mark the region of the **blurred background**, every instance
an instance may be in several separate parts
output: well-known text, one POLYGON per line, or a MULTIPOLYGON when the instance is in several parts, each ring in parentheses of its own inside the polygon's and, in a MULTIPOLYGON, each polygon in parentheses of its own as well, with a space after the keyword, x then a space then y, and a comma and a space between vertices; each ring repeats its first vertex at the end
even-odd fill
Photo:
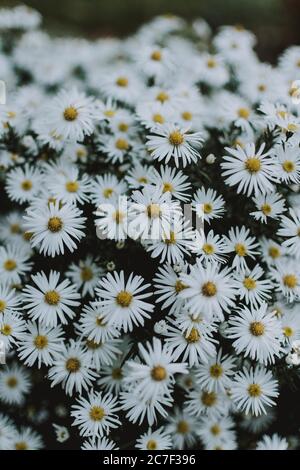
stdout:
MULTIPOLYGON (((194 19, 200 16, 207 20, 214 29, 223 24, 242 24, 253 31, 258 36, 258 53, 261 59, 274 62, 278 54, 288 45, 300 43, 300 30, 299 26, 300 12, 300 0, 28 0, 23 2, 40 11, 44 17, 44 26, 51 32, 61 35, 79 35, 91 38, 102 36, 112 35, 125 36, 133 32, 143 23, 158 14, 172 13, 188 19, 194 19)), ((10 0, 0 0, 0 6, 13 6, 21 3, 20 1, 10 0)))

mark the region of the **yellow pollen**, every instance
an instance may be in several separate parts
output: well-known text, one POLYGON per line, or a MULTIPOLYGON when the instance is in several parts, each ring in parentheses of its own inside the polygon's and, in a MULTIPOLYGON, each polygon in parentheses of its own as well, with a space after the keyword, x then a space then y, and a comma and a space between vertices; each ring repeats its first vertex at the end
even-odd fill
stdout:
POLYGON ((45 293, 44 298, 45 302, 49 305, 56 305, 59 303, 60 299, 60 297, 59 293, 54 290, 52 290, 45 293))
POLYGON ((287 160, 283 162, 282 166, 285 172, 290 173, 294 171, 295 170, 295 166, 294 162, 287 160))
POLYGON ((157 444, 155 440, 149 440, 146 447, 147 447, 148 450, 156 450, 157 448, 157 444))
POLYGON ((168 192, 172 192, 174 188, 172 184, 167 182, 166 181, 163 185, 163 193, 168 192))
POLYGON ((120 124, 119 122, 118 128, 120 132, 124 132, 128 131, 129 127, 130 126, 126 123, 121 122, 120 124))
POLYGON ((86 150, 84 149, 79 149, 76 151, 76 155, 80 160, 80 158, 84 158, 87 154, 86 150))
POLYGON ((263 214, 267 216, 271 214, 272 210, 272 207, 268 204, 264 204, 261 206, 261 210, 263 214))
POLYGON ((10 232, 13 234, 17 234, 21 232, 21 230, 20 225, 16 223, 17 224, 11 224, 10 228, 10 232))
POLYGON ((257 173, 261 168, 261 162, 259 158, 255 157, 249 157, 245 162, 245 169, 249 171, 251 173, 257 173))
POLYGON ((140 183, 146 184, 147 182, 148 184, 148 179, 145 177, 141 177, 136 180, 140 183))
POLYGON ((65 108, 63 115, 65 120, 70 122, 76 120, 78 116, 78 112, 76 108, 72 106, 65 108))
POLYGON ((3 313, 7 305, 6 301, 0 299, 0 313, 3 313))
POLYGON ((102 420, 105 416, 105 410, 101 407, 97 406, 93 406, 90 410, 89 415, 91 419, 92 420, 97 422, 102 420))
POLYGON ((280 251, 278 247, 274 246, 273 246, 269 248, 268 253, 271 258, 275 259, 279 257, 280 255, 280 251))
POLYGON ((56 233, 62 230, 63 224, 63 223, 60 217, 55 216, 48 219, 48 228, 52 233, 56 233))
POLYGON ((96 325, 99 326, 103 326, 107 323, 104 322, 102 317, 101 316, 97 316, 99 317, 96 317, 96 325))
POLYGON ((300 69, 300 58, 297 62, 296 66, 297 64, 297 68, 298 66, 300 69))
POLYGON ((181 116, 183 119, 183 120, 187 121, 191 121, 193 117, 192 113, 187 111, 183 112, 182 112, 181 116))
POLYGON ((205 244, 204 244, 202 248, 205 254, 210 255, 212 255, 214 252, 215 251, 213 245, 207 243, 205 244))
POLYGON ((25 233, 24 231, 23 238, 25 241, 30 241, 31 237, 32 239, 33 234, 32 232, 26 231, 25 233))
POLYGON ((9 118, 13 118, 12 119, 16 117, 17 115, 17 113, 12 111, 8 111, 7 113, 7 117, 9 118))
POLYGON ((157 50, 153 51, 151 55, 151 59, 155 61, 161 61, 162 57, 162 55, 161 51, 157 50))
POLYGON ((15 388, 17 386, 18 382, 17 378, 13 376, 12 376, 8 378, 6 382, 9 388, 15 388))
POLYGON ((48 344, 48 338, 46 336, 42 335, 37 335, 34 340, 34 344, 36 348, 40 350, 46 348, 48 344))
POLYGON ((115 368, 114 370, 113 368, 111 375, 114 380, 121 380, 123 377, 123 373, 121 368, 115 368))
POLYGON ((32 181, 25 179, 27 180, 24 180, 21 184, 21 188, 25 191, 29 191, 31 190, 33 185, 32 182, 32 181))
POLYGON ((249 330, 252 335, 258 337, 256 336, 261 336, 263 335, 265 331, 265 327, 263 323, 258 321, 254 321, 256 322, 252 322, 249 327, 249 330))
POLYGON ((170 231, 170 235, 169 238, 165 238, 164 241, 165 244, 170 245, 176 244, 176 240, 175 233, 172 231, 170 231))
POLYGON ((128 150, 129 146, 129 144, 127 140, 122 138, 118 138, 115 143, 115 147, 119 150, 125 151, 128 150))
POLYGON ((221 428, 216 424, 214 425, 210 428, 211 433, 215 436, 219 435, 221 432, 221 428))
POLYGON ((287 130, 291 132, 296 132, 298 129, 298 125, 297 125, 293 123, 289 123, 287 127, 287 130))
POLYGON ((166 92, 162 91, 161 91, 157 94, 156 99, 156 100, 162 102, 162 103, 169 100, 169 96, 166 92))
POLYGON ((262 92, 266 91, 266 87, 267 88, 265 84, 261 84, 257 86, 258 90, 258 91, 262 92))
POLYGON ((185 338, 188 343, 195 343, 200 340, 200 335, 197 329, 193 327, 189 335, 185 338))
POLYGON ((248 392, 251 397, 258 397, 260 396, 262 392, 261 388, 259 384, 250 384, 248 388, 248 392))
POLYGON ((215 393, 213 392, 205 392, 207 391, 203 392, 201 396, 201 400, 204 406, 209 407, 213 406, 216 402, 217 401, 217 397, 215 393))
POLYGON ((111 197, 114 192, 115 191, 111 188, 107 188, 103 190, 103 196, 107 199, 111 197))
POLYGON ((190 426, 188 422, 183 420, 181 421, 179 421, 177 425, 177 432, 180 434, 185 434, 189 432, 190 428, 190 426))
POLYGON ((116 85, 120 87, 127 87, 129 82, 127 78, 125 77, 118 77, 116 81, 116 85))
POLYGON ((244 119, 248 119, 248 118, 250 114, 250 110, 248 108, 242 107, 238 109, 238 115, 239 117, 244 119))
POLYGON ((114 117, 115 115, 115 111, 113 110, 106 110, 104 113, 105 116, 108 117, 114 117))
POLYGON ((213 208, 212 204, 208 203, 204 203, 203 206, 203 212, 206 214, 210 214, 212 212, 213 208))
POLYGON ((238 256, 242 257, 246 256, 247 252, 247 250, 245 246, 246 245, 240 244, 242 243, 237 243, 235 246, 235 251, 238 256))
POLYGON ((287 326, 283 328, 283 332, 286 337, 289 338, 293 335, 294 332, 292 328, 288 326, 287 326))
POLYGON ((163 124, 165 122, 165 118, 160 114, 159 113, 155 113, 152 117, 152 120, 156 123, 163 124))
POLYGON ((130 292, 124 291, 120 291, 116 297, 116 303, 120 306, 124 308, 129 307, 130 303, 131 304, 133 297, 133 296, 130 292))
POLYGON ((4 324, 1 328, 0 330, 3 335, 7 336, 11 335, 12 331, 12 327, 10 325, 6 324, 4 324))
POLYGON ((78 372, 81 366, 81 365, 80 361, 76 358, 69 358, 66 362, 65 366, 67 371, 71 373, 75 373, 78 372))
POLYGON ((102 346, 102 342, 100 342, 98 343, 93 340, 86 340, 86 345, 89 349, 93 350, 97 350, 98 348, 102 346))
POLYGON ((3 266, 5 270, 9 271, 13 271, 17 266, 17 264, 15 260, 11 259, 7 259, 4 263, 3 266))
POLYGON ((158 365, 154 367, 151 372, 151 376, 154 381, 161 381, 165 380, 167 376, 167 372, 165 368, 162 366, 158 365))
POLYGON ((25 441, 21 441, 16 443, 15 444, 15 450, 22 450, 20 451, 28 450, 28 446, 26 442, 25 441))
POLYGON ((174 287, 176 292, 177 293, 181 292, 183 290, 188 287, 180 280, 177 280, 174 287))
POLYGON ((252 290, 256 288, 256 281, 253 279, 249 277, 246 277, 243 282, 244 287, 249 290, 252 290))
POLYGON ((147 210, 147 214, 149 218, 158 218, 160 216, 161 212, 161 210, 159 204, 152 203, 148 205, 147 210))
POLYGON ((79 183, 76 181, 71 181, 67 182, 65 186, 66 190, 70 193, 76 193, 78 191, 79 187, 79 183))
POLYGON ((169 143, 174 146, 178 146, 182 144, 183 144, 184 140, 184 136, 181 132, 177 131, 174 131, 169 134, 169 143))
POLYGON ((292 274, 288 274, 283 277, 283 282, 285 286, 291 289, 295 288, 297 286, 298 282, 298 280, 296 276, 292 274))
POLYGON ((124 219, 124 213, 118 210, 117 209, 113 215, 113 217, 117 224, 123 223, 122 222, 124 219))
POLYGON ((217 65, 217 63, 215 59, 211 58, 209 58, 206 63, 207 67, 210 68, 215 68, 217 65))
POLYGON ((277 110, 277 115, 281 118, 285 119, 288 115, 287 111, 279 110, 278 112, 277 110))
POLYGON ((202 285, 201 290, 202 294, 207 297, 211 297, 215 296, 217 292, 217 288, 216 286, 213 282, 209 281, 202 285))
POLYGON ((94 277, 92 269, 89 267, 86 266, 82 268, 80 274, 81 280, 85 282, 90 281, 94 277))
POLYGON ((211 377, 216 378, 217 378, 221 377, 223 373, 223 369, 221 365, 216 363, 210 367, 210 373, 211 377))

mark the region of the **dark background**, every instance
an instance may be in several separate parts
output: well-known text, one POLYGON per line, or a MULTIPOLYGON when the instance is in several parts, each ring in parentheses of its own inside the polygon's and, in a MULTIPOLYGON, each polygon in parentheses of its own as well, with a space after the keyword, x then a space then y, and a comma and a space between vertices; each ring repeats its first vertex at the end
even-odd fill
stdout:
MULTIPOLYGON (((239 23, 252 30, 258 36, 258 53, 263 60, 275 61, 278 54, 288 45, 300 43, 300 0, 28 0, 23 2, 40 11, 44 17, 44 25, 49 31, 59 35, 82 35, 91 38, 110 35, 127 35, 133 32, 144 22, 158 14, 173 13, 192 20, 201 16, 206 19, 214 29, 221 25, 239 23)), ((13 0, 0 0, 0 6, 13 6, 21 2, 13 0)))

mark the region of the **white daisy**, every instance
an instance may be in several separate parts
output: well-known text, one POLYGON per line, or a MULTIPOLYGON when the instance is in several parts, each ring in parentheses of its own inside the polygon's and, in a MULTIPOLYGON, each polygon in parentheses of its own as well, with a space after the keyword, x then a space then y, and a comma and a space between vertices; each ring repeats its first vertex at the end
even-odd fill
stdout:
POLYGON ((209 357, 206 364, 200 364, 197 368, 195 372, 195 379, 198 385, 209 392, 214 391, 221 391, 225 393, 226 389, 230 389, 232 378, 234 374, 235 360, 233 356, 227 355, 222 356, 222 349, 220 349, 216 355, 209 357))
POLYGON ((279 176, 282 182, 287 183, 300 183, 300 151, 299 147, 287 145, 286 144, 285 148, 281 145, 277 145, 274 148, 274 154, 278 161, 279 165, 280 172, 279 176))
POLYGON ((17 285, 21 283, 21 277, 31 271, 32 263, 28 261, 30 257, 27 250, 21 247, 14 245, 7 244, 6 247, 0 246, 0 271, 1 281, 6 283, 10 285, 17 285))
POLYGON ((94 439, 96 438, 92 437, 83 442, 81 449, 86 451, 93 450, 117 450, 119 449, 114 442, 105 437, 94 439))
POLYGON ((135 447, 140 450, 167 450, 172 448, 172 442, 171 435, 167 433, 165 429, 162 427, 154 431, 150 428, 136 440, 136 444, 135 447))
POLYGON ((270 436, 265 434, 257 444, 256 446, 256 450, 273 451, 280 451, 287 450, 288 448, 288 443, 286 439, 281 437, 276 433, 270 436))
POLYGON ((157 395, 155 397, 147 398, 143 398, 140 393, 137 393, 135 389, 130 388, 129 391, 122 391, 120 395, 120 402, 122 410, 126 413, 126 417, 130 422, 134 423, 138 422, 140 426, 144 420, 151 426, 157 421, 157 415, 162 415, 165 419, 168 415, 168 410, 165 409, 171 407, 173 400, 169 393, 157 395))
POLYGON ((97 286, 99 279, 104 273, 103 267, 99 266, 99 261, 94 259, 91 255, 87 255, 85 259, 81 260, 77 263, 72 263, 66 273, 66 276, 70 278, 73 284, 76 285, 77 289, 82 289, 82 293, 83 297, 87 295, 94 297, 95 295, 95 287, 97 286))
POLYGON ((299 262, 286 258, 288 259, 283 259, 270 269, 270 275, 274 283, 276 291, 277 291, 284 295, 287 299, 290 302, 294 300, 298 300, 300 297, 300 275, 299 262))
POLYGON ((284 216, 281 217, 281 225, 277 233, 280 236, 285 238, 283 245, 288 249, 288 253, 296 257, 298 260, 300 256, 299 254, 300 246, 300 236, 299 238, 300 230, 300 210, 297 208, 294 209, 290 208, 289 213, 290 217, 284 216))
POLYGON ((0 398, 2 402, 8 405, 17 405, 19 406, 23 404, 25 400, 25 395, 28 394, 31 388, 30 374, 25 368, 16 364, 12 364, 14 365, 4 367, 4 371, 1 367, 0 376, 0 398))
POLYGON ((13 444, 14 450, 22 450, 20 451, 29 450, 39 450, 44 447, 43 446, 43 442, 41 436, 36 432, 29 427, 22 427, 16 434, 13 444))
POLYGON ((17 313, 9 310, 0 316, 0 340, 4 346, 4 347, 7 352, 11 349, 13 345, 17 345, 22 337, 22 335, 25 330, 25 322, 23 318, 17 313))
POLYGON ((221 218, 224 212, 224 208, 225 202, 222 196, 217 194, 217 192, 211 188, 206 189, 203 187, 199 188, 193 198, 193 206, 197 214, 200 218, 204 217, 204 221, 210 223, 211 220, 215 218, 221 218))
POLYGON ((12 421, 5 415, 1 413, 0 416, 0 450, 13 450, 13 442, 16 432, 16 430, 12 421))
POLYGON ((182 409, 175 407, 173 413, 169 413, 166 419, 166 431, 171 435, 173 440, 174 448, 179 450, 191 447, 195 445, 196 441, 196 432, 198 428, 199 424, 199 419, 194 415, 196 414, 191 415, 186 412, 186 408, 182 409))
POLYGON ((88 338, 88 340, 95 341, 96 343, 105 342, 113 338, 116 338, 120 336, 120 332, 113 325, 109 325, 104 319, 102 310, 93 303, 89 303, 91 304, 85 306, 82 311, 79 318, 78 328, 78 332, 84 336, 88 338))
MULTIPOLYGON (((233 428, 234 428, 234 424, 233 420, 229 417, 225 416, 218 417, 217 419, 214 417, 208 417, 204 416, 201 420, 199 424, 199 429, 197 430, 197 434, 200 438, 206 450, 210 449, 214 449, 223 450, 229 443, 231 441, 235 442, 236 437, 233 428)), ((236 448, 234 446, 232 449, 236 448)))
POLYGON ((40 189, 43 182, 43 178, 39 170, 26 164, 23 169, 20 166, 10 171, 6 179, 6 183, 5 188, 8 195, 11 200, 16 201, 20 203, 28 202, 38 195, 40 189))
POLYGON ((79 174, 79 169, 73 166, 67 168, 64 174, 56 174, 54 179, 50 173, 49 177, 49 181, 48 186, 49 190, 53 195, 57 199, 65 203, 74 204, 78 203, 82 204, 89 199, 88 194, 90 190, 90 183, 89 176, 85 174, 81 176, 79 174))
POLYGON ((221 415, 226 415, 228 412, 228 405, 229 407, 228 399, 222 392, 210 391, 210 392, 197 386, 195 390, 189 391, 186 397, 186 411, 192 415, 200 416, 200 415, 204 414, 210 417, 217 417, 221 415))
POLYGON ((185 176, 181 170, 177 171, 173 168, 166 166, 161 165, 160 172, 154 168, 150 176, 150 183, 157 187, 160 187, 163 193, 169 192, 176 199, 183 201, 188 201, 189 199, 188 193, 191 185, 189 181, 187 176, 185 176))
POLYGON ((156 300, 157 303, 162 303, 161 309, 165 309, 169 308, 169 313, 175 313, 178 311, 180 311, 184 303, 184 301, 179 295, 181 291, 187 287, 180 279, 180 274, 176 272, 172 266, 168 264, 163 265, 165 266, 159 268, 157 273, 153 280, 154 284, 155 292, 154 292, 158 297, 156 300))
POLYGON ((15 290, 5 283, 5 284, 0 283, 0 324, 2 319, 5 312, 10 311, 15 311, 18 309, 20 302, 20 298, 17 294, 15 290))
POLYGON ((97 234, 98 238, 103 239, 124 240, 128 237, 129 229, 128 230, 129 222, 129 211, 127 199, 126 197, 121 196, 117 199, 115 199, 110 202, 100 203, 95 213, 96 217, 95 224, 97 228, 97 234))
POLYGON ((285 205, 285 201, 279 193, 274 193, 259 195, 253 199, 254 204, 256 205, 257 211, 255 211, 250 213, 255 219, 264 223, 268 223, 268 218, 276 219, 280 218, 278 216, 282 214, 286 209, 285 205))
POLYGON ((265 301, 271 298, 270 293, 273 287, 271 282, 266 279, 260 279, 264 274, 263 269, 257 264, 252 270, 248 269, 238 272, 233 274, 236 281, 236 285, 238 289, 240 298, 242 300, 244 299, 247 305, 251 304, 251 307, 257 308, 265 301))
POLYGON ((224 263, 225 261, 226 245, 223 238, 219 234, 214 234, 214 230, 210 230, 208 233, 203 236, 196 230, 196 235, 195 240, 193 244, 193 251, 199 258, 203 262, 215 262, 224 263))
POLYGON ((115 175, 109 173, 102 176, 96 176, 95 180, 90 180, 90 197, 93 204, 94 204, 97 208, 99 204, 106 203, 117 198, 126 192, 127 187, 125 181, 119 181, 115 175))
POLYGON ((232 266, 238 270, 247 269, 247 263, 245 259, 247 257, 254 259, 258 252, 256 249, 258 245, 255 238, 250 236, 250 229, 243 226, 241 228, 237 227, 231 227, 228 233, 228 236, 224 236, 224 240, 226 248, 226 252, 229 253, 233 252, 235 255, 232 264, 232 266))

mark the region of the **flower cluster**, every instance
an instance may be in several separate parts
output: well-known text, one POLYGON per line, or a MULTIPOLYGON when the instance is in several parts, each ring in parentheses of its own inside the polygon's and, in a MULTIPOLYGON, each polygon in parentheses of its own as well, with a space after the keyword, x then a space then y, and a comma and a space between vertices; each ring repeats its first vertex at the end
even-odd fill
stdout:
POLYGON ((101 39, 94 41, 51 38, 39 28, 41 19, 36 12, 22 7, 0 11, 0 77, 7 85, 7 103, 0 106, 1 221, 0 226, 0 343, 4 348, 6 364, 0 364, 0 449, 36 449, 52 447, 56 434, 59 445, 88 450, 130 448, 154 450, 177 449, 283 449, 297 447, 296 433, 300 422, 292 423, 282 435, 278 414, 278 397, 286 395, 299 379, 300 337, 300 113, 293 86, 300 73, 300 47, 290 47, 282 54, 276 67, 260 62, 254 51, 255 36, 241 27, 222 27, 214 36, 205 21, 197 20, 191 25, 176 17, 156 17, 127 39, 101 39))

